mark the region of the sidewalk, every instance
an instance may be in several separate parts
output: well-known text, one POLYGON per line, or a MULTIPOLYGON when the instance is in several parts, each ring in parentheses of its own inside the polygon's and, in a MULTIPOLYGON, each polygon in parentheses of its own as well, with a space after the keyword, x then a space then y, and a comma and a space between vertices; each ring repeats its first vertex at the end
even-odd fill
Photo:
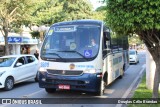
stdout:
MULTIPOLYGON (((123 99, 128 98, 132 98, 132 97, 134 94, 134 92, 137 88, 141 80, 144 73, 145 73, 146 65, 144 64, 141 69, 139 73, 132 83, 131 84, 130 86, 122 97, 123 99)), ((128 105, 126 104, 117 104, 116 107, 125 107, 128 105)))

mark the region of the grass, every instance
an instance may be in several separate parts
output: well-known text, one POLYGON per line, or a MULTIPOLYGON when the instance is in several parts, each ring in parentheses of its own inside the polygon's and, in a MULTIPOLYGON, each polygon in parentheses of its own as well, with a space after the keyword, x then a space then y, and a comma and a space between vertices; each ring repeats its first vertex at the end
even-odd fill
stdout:
MULTIPOLYGON (((148 89, 147 90, 146 83, 146 75, 144 74, 142 78, 141 82, 138 87, 135 91, 133 97, 131 98, 152 98, 152 90, 148 89)), ((160 107, 160 104, 129 104, 128 107, 160 107)))

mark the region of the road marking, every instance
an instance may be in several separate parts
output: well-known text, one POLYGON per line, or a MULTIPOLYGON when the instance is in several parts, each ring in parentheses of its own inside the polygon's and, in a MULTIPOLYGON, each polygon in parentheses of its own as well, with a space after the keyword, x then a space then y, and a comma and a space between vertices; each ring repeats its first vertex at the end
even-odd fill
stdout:
POLYGON ((23 95, 22 98, 26 98, 34 95, 42 91, 44 91, 44 89, 42 89, 40 90, 35 92, 27 95, 23 95))
POLYGON ((111 94, 116 90, 110 89, 105 89, 104 93, 107 94, 111 94))
MULTIPOLYGON (((142 67, 141 71, 139 72, 139 76, 134 80, 130 86, 122 97, 123 98, 127 98, 127 97, 130 93, 133 88, 140 77, 146 67, 145 63, 142 67)), ((116 107, 122 107, 123 104, 117 104, 116 107)))

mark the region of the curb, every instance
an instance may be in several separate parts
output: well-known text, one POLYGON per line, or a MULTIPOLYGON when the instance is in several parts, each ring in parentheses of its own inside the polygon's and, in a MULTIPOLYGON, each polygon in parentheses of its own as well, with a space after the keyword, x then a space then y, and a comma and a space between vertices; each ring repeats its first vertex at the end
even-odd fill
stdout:
MULTIPOLYGON (((138 75, 140 76, 136 77, 130 86, 127 90, 122 97, 123 99, 127 98, 130 93, 131 92, 133 88, 136 84, 143 73, 146 68, 146 64, 145 63, 142 67, 142 68, 139 73, 138 75)), ((121 107, 125 104, 118 104, 114 107, 121 107)))

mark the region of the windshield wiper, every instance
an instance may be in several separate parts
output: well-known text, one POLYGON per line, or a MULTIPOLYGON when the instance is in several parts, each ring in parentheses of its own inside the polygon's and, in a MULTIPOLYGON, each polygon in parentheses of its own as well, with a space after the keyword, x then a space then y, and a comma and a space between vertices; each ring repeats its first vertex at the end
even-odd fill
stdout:
MULTIPOLYGON (((59 54, 50 52, 48 52, 45 54, 56 55, 57 56, 65 62, 66 62, 66 59, 61 57, 59 54)), ((52 60, 52 58, 48 59, 46 60, 52 60)))
POLYGON ((59 54, 55 53, 48 52, 45 54, 55 55, 62 59, 63 59, 59 54))
POLYGON ((77 51, 73 51, 65 50, 63 51, 56 51, 59 52, 67 52, 76 53, 81 56, 85 59, 88 60, 87 58, 77 51))

